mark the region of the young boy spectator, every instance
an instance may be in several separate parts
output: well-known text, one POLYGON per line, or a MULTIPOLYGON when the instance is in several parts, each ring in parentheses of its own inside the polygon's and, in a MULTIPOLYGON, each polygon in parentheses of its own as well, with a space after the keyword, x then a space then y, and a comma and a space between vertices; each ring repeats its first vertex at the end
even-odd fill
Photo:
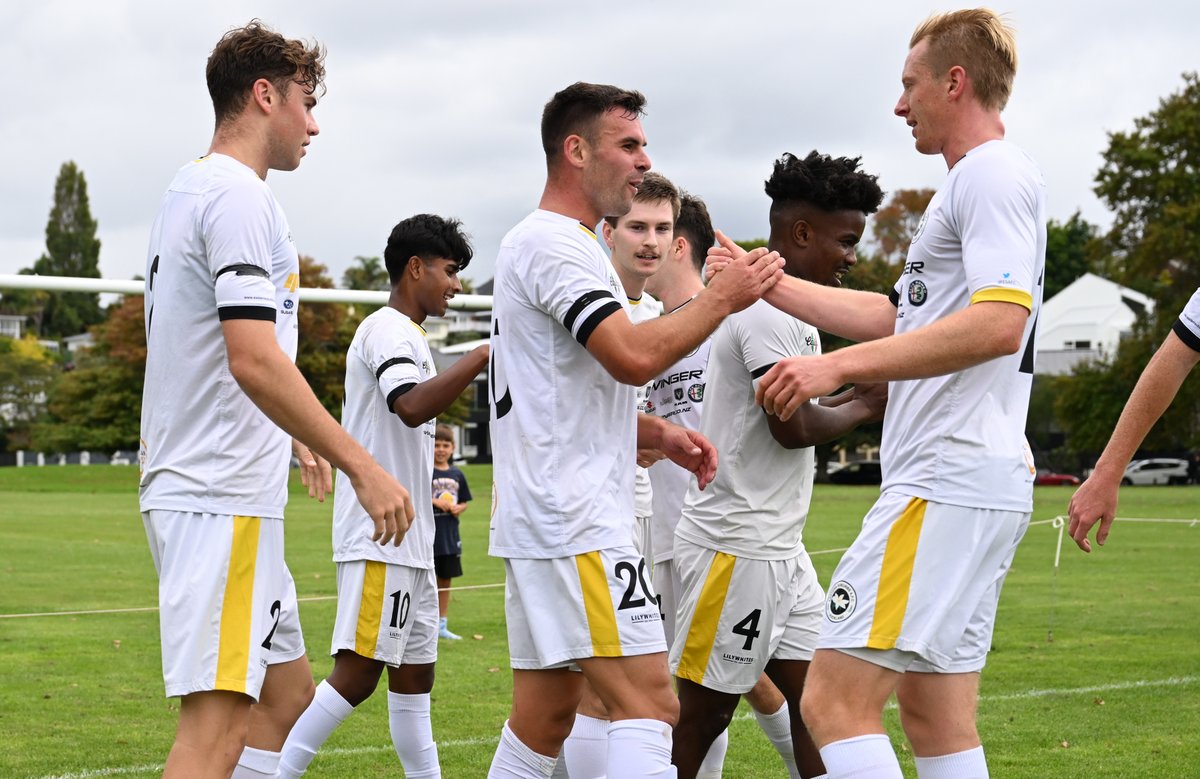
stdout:
POLYGON ((455 448, 453 429, 448 425, 438 424, 435 433, 432 489, 435 531, 433 544, 434 566, 438 589, 439 619, 439 639, 458 640, 462 637, 449 631, 447 617, 452 579, 461 576, 463 572, 461 560, 462 546, 459 527, 459 518, 472 498, 468 483, 462 471, 450 464, 455 448))
POLYGON ((428 316, 444 316, 450 299, 462 289, 457 275, 474 254, 457 221, 423 213, 402 221, 391 232, 384 255, 392 287, 388 305, 363 319, 348 349, 343 427, 388 469, 413 485, 415 517, 400 547, 386 548, 370 543, 371 525, 355 498, 354 486, 338 473, 334 510, 334 559, 337 564, 338 603, 331 652, 335 658, 332 674, 318 686, 312 702, 296 723, 283 746, 279 777, 301 777, 318 749, 351 712, 374 692, 383 669, 387 667, 389 723, 393 744, 407 777, 441 777, 440 767, 431 727, 430 702, 437 646, 434 615, 437 601, 433 562, 433 517, 430 487, 433 468, 434 419, 454 401, 487 363, 488 347, 478 347, 441 374, 436 374, 422 324, 428 316))

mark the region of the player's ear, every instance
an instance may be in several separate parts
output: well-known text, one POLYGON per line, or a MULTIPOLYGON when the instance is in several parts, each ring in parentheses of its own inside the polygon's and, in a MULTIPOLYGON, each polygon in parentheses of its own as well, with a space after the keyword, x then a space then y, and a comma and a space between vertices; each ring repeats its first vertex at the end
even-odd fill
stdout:
POLYGON ((686 256, 688 249, 687 239, 681 235, 674 238, 672 245, 673 257, 677 260, 686 256))
POLYGON ((415 280, 420 279, 424 268, 424 261, 418 256, 414 255, 409 258, 406 270, 411 277, 415 280))
POLYGON ((566 137, 563 142, 563 157, 566 162, 572 166, 580 168, 584 166, 590 153, 590 151, 584 138, 577 134, 571 134, 566 137))
POLYGON ((801 248, 806 248, 812 239, 813 235, 813 230, 811 225, 804 219, 798 219, 793 224, 791 230, 791 235, 794 243, 801 248))
POLYGON ((614 246, 612 235, 613 235, 613 228, 607 219, 603 219, 601 225, 601 230, 603 239, 610 250, 612 250, 614 246))
POLYGON ((280 96, 272 82, 265 78, 259 78, 250 86, 250 101, 260 108, 264 113, 269 113, 274 105, 280 100, 280 96))

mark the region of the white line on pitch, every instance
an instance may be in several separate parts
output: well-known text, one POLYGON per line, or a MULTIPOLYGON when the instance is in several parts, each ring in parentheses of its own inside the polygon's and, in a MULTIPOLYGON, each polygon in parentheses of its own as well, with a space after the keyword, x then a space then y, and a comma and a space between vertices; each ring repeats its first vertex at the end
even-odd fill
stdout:
MULTIPOLYGON (((1071 695, 1189 685, 1200 681, 1200 676, 1180 676, 1156 680, 1140 680, 1074 688, 1033 689, 1015 693, 981 696, 978 702, 982 705, 989 703, 1029 699, 1061 695, 1071 695)), ((138 766, 100 769, 40 777, 37 779, 98 779, 102 777, 117 776, 162 771, 162 763, 138 766)), ((393 751, 391 744, 368 747, 325 749, 318 753, 319 757, 350 756, 377 753, 389 753, 393 751)), ((498 736, 438 741, 438 746, 442 749, 490 745, 498 742, 498 736)), ((740 720, 752 718, 750 713, 743 713, 734 718, 740 720)), ((894 708, 896 704, 890 703, 888 708, 894 708)))

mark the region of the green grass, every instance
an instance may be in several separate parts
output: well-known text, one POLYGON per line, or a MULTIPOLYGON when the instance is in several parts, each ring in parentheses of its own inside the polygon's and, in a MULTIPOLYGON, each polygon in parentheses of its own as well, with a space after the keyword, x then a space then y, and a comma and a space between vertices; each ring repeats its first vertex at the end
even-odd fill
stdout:
MULTIPOLYGON (((1053 566, 1058 531, 1047 523, 1031 526, 1006 584, 992 655, 983 676, 979 720, 994 777, 1200 777, 1200 583, 1195 562, 1200 552, 1200 525, 1119 522, 1108 547, 1085 557, 1065 538, 1059 570, 1053 566)), ((163 698, 156 611, 0 619, 0 733, 0 777, 155 776, 173 738, 177 703, 163 698)), ((0 615, 154 607, 156 582, 137 508, 135 468, 109 466, 0 469, 0 615)), ((466 472, 478 499, 463 517, 464 574, 451 608, 451 625, 465 640, 441 645, 433 707, 434 728, 447 778, 484 776, 510 699, 501 587, 465 589, 502 582, 502 564, 486 555, 489 468, 469 465, 466 472)), ((326 654, 334 615, 334 568, 330 560, 329 506, 309 501, 294 485, 288 514, 287 555, 302 600, 301 612, 315 677, 323 679, 332 666, 326 654)), ((399 776, 387 733, 385 696, 376 694, 336 732, 314 762, 310 775, 320 777, 399 776)), ((822 486, 817 488, 805 538, 810 551, 836 550, 848 545, 876 494, 874 488, 822 486)), ((780 763, 751 718, 734 720, 726 777, 783 776, 780 763)), ((1194 518, 1200 501, 1200 488, 1127 488, 1122 495, 1121 516, 1194 518)), ((1065 512, 1070 488, 1038 488, 1034 522, 1065 512)), ((907 777, 915 776, 893 709, 886 716, 907 777)), ((839 554, 813 555, 823 581, 827 581, 839 554)))

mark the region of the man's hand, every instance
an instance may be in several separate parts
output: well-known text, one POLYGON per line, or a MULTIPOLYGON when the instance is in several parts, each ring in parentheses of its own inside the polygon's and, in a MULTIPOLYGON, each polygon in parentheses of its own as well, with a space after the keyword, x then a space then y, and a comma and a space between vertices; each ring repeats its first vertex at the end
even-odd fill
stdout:
POLYGON ((293 451, 299 462, 302 484, 308 488, 308 494, 310 498, 315 498, 320 502, 324 501, 325 495, 332 492, 332 470, 328 461, 314 452, 298 440, 293 439, 293 451))
POLYGON ((1092 549, 1088 534, 1092 527, 1099 522, 1096 538, 1097 545, 1104 545, 1115 517, 1118 501, 1119 478, 1106 478, 1094 472, 1074 494, 1069 503, 1068 511, 1070 519, 1068 532, 1079 548, 1086 553, 1090 553, 1092 549))
POLYGON ((655 463, 667 457, 661 450, 655 449, 650 449, 638 448, 636 460, 637 465, 643 468, 648 468, 655 463))
POLYGON ((409 492, 378 464, 372 461, 362 475, 350 477, 358 500, 372 519, 375 527, 372 540, 385 546, 389 541, 395 546, 399 546, 414 517, 414 509, 409 492))
POLYGON ((659 449, 666 458, 696 475, 701 491, 715 478, 718 455, 717 451, 710 441, 701 434, 678 425, 666 424, 663 430, 659 449))
POLYGON ((787 421, 803 403, 813 398, 831 394, 845 383, 830 358, 837 352, 828 355, 808 356, 787 358, 776 363, 761 379, 756 393, 755 402, 762 406, 767 413, 775 415, 782 421, 787 421))
POLYGON ((870 421, 875 422, 883 419, 888 399, 888 382, 877 382, 873 383, 863 382, 855 385, 853 389, 853 398, 865 404, 869 409, 871 413, 870 421))
POLYGON ((717 233, 730 255, 729 261, 722 266, 719 275, 715 271, 708 287, 712 294, 725 302, 727 310, 731 313, 743 310, 758 300, 783 277, 783 261, 777 252, 771 252, 761 247, 749 252, 744 251, 722 234, 717 233), (741 253, 735 255, 734 250, 741 253))
POLYGON ((712 281, 716 274, 724 269, 734 260, 744 257, 748 252, 740 247, 726 236, 720 230, 716 230, 715 235, 718 245, 708 248, 705 266, 705 283, 712 281))

